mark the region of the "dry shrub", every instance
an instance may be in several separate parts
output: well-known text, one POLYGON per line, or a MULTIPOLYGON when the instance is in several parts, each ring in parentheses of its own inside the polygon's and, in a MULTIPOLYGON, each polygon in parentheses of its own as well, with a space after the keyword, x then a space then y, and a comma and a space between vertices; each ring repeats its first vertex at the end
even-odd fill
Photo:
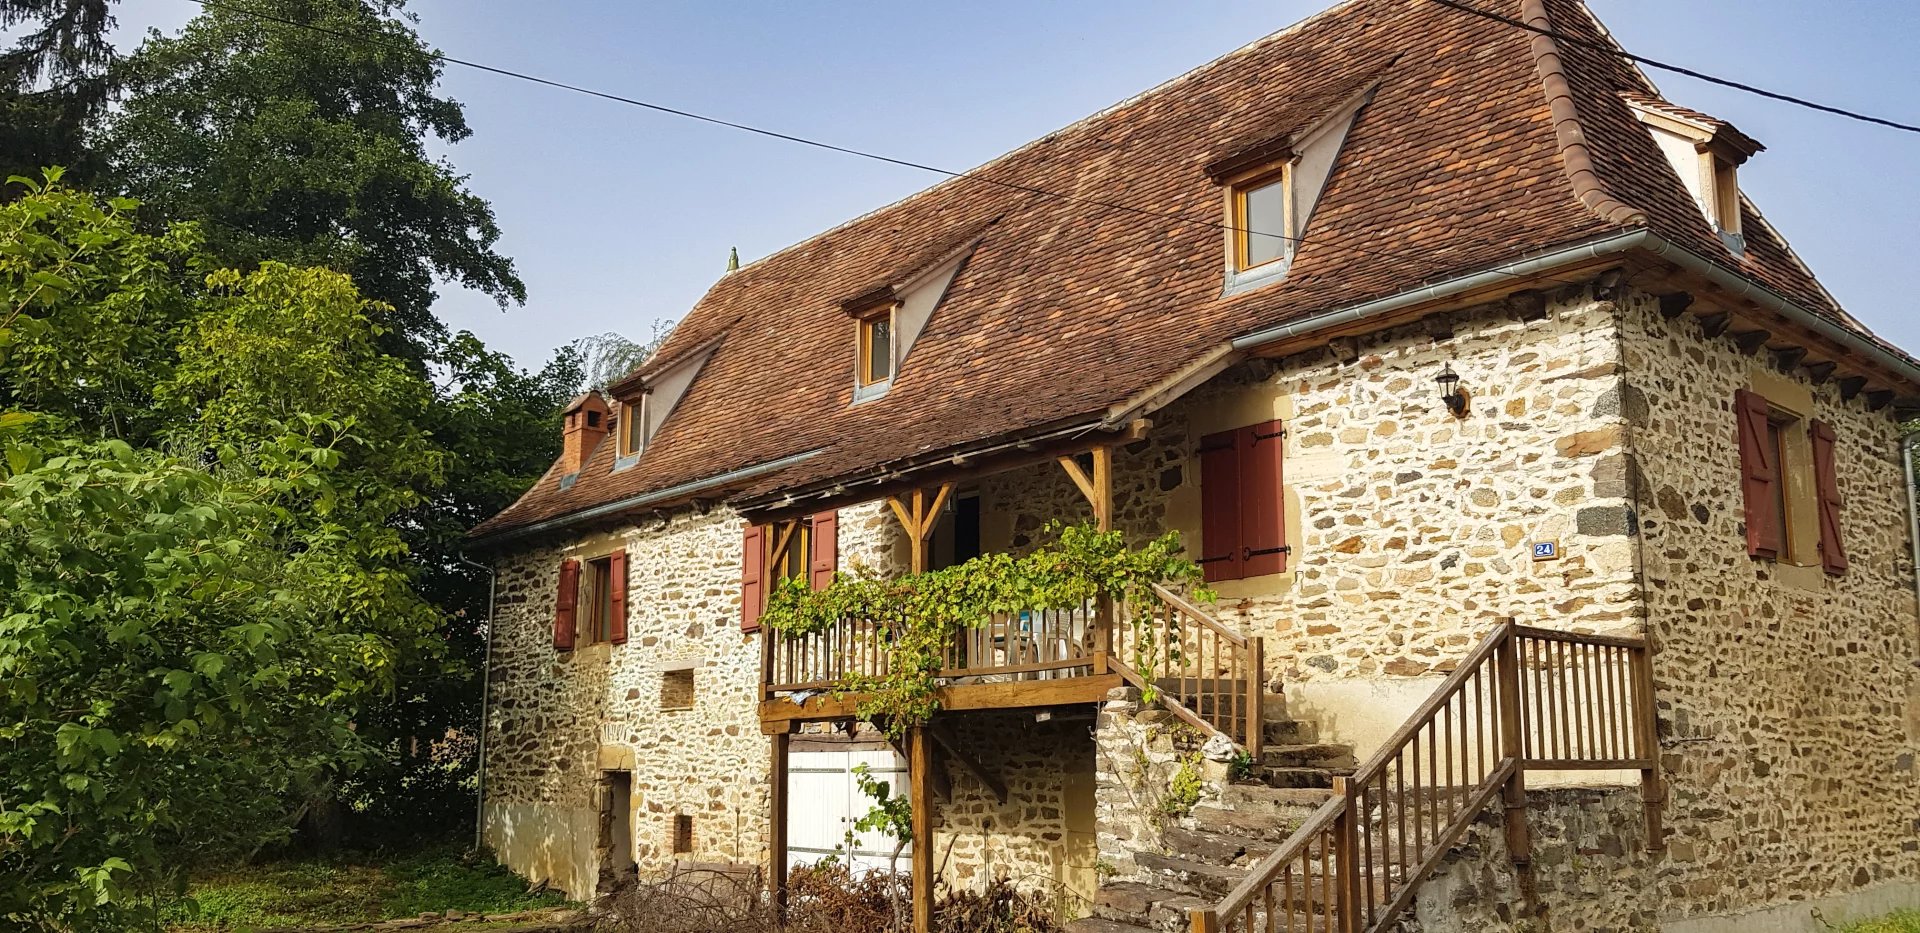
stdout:
MULTIPOLYGON (((789 910, 786 924, 776 924, 766 896, 737 877, 711 872, 687 872, 665 880, 633 884, 607 900, 596 928, 599 933, 887 933, 909 929, 911 921, 909 879, 882 872, 851 872, 843 863, 829 862, 794 871, 789 880, 789 910)), ((947 890, 935 904, 936 933, 1058 933, 1065 928, 1050 900, 1020 893, 1009 881, 999 879, 980 892, 947 890)))

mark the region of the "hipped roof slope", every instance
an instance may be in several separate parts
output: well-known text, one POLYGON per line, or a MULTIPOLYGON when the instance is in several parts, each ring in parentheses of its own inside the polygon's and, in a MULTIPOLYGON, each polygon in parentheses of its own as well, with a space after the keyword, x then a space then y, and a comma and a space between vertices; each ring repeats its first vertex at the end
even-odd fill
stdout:
MULTIPOLYGON (((1857 329, 1749 206, 1747 257, 1728 254, 1620 93, 1657 93, 1630 64, 1592 49, 1562 43, 1562 67, 1578 125, 1557 127, 1531 33, 1424 0, 1351 0, 975 169, 747 266, 720 279, 678 325, 656 359, 675 361, 718 341, 717 349, 635 467, 614 472, 614 444, 604 442, 568 489, 552 469, 518 502, 474 531, 481 538, 813 450, 813 456, 757 477, 735 494, 753 494, 831 479, 943 448, 1091 416, 1153 387, 1232 337, 1507 262, 1521 255, 1614 233, 1640 223, 1857 329), (1232 296, 1222 295, 1222 195, 1205 166, 1264 140, 1304 132, 1367 87, 1372 98, 1358 114, 1283 282, 1232 296), (840 302, 877 286, 938 245, 971 239, 973 250, 883 397, 853 406, 853 328, 840 302), (1568 130, 1583 136, 1604 193, 1634 209, 1606 217, 1583 202, 1567 167, 1568 130)), ((1611 43, 1578 0, 1483 0, 1488 8, 1516 17, 1543 3, 1554 28, 1611 43)))

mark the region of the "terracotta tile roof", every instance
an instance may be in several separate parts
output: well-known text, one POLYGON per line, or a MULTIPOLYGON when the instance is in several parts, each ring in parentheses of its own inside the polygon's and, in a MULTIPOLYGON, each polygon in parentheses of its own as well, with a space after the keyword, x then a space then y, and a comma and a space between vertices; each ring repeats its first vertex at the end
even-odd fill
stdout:
MULTIPOLYGON (((948 180, 722 277, 671 334, 658 360, 683 359, 725 337, 634 468, 612 473, 613 444, 602 444, 569 490, 551 470, 518 502, 474 531, 483 537, 814 451, 731 491, 750 494, 824 481, 949 447, 1091 417, 1156 385, 1237 335, 1511 261, 1522 254, 1596 238, 1637 223, 1855 328, 1750 205, 1746 257, 1729 255, 1620 93, 1658 94, 1627 62, 1579 46, 1543 50, 1528 32, 1421 0, 1351 0, 981 166, 978 177, 1072 196, 1070 200, 968 179, 948 180), (1378 84, 1352 128, 1283 283, 1223 297, 1221 194, 1204 170, 1210 162, 1311 126, 1361 89, 1378 84), (852 407, 854 328, 840 304, 978 239, 885 396, 852 407), (1583 146, 1592 165, 1571 173, 1570 142, 1583 146), (1147 216, 1087 202, 1136 206, 1181 218, 1147 216)), ((1577 0, 1485 0, 1508 14, 1544 13, 1557 29, 1610 42, 1577 0)))

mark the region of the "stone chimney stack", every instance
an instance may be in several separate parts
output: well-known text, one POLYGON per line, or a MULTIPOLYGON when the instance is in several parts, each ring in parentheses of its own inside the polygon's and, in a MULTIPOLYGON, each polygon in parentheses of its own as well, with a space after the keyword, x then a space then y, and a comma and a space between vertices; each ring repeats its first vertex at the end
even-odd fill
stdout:
POLYGON ((601 441, 610 433, 610 415, 609 408, 599 392, 591 390, 573 399, 564 411, 563 446, 561 457, 562 476, 578 473, 601 441))

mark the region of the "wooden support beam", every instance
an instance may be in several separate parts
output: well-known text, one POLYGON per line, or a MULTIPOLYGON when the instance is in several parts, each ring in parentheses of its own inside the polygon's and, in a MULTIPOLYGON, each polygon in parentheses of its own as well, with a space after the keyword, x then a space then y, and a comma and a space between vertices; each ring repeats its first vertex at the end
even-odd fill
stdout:
POLYGON ((932 744, 924 727, 915 727, 909 731, 910 754, 909 773, 911 784, 912 865, 911 869, 912 933, 932 933, 935 880, 933 824, 932 744))
POLYGON ((1342 364, 1351 364, 1359 359, 1359 338, 1355 336, 1341 336, 1332 338, 1328 342, 1329 350, 1335 359, 1342 364))
POLYGON ((1870 411, 1878 411, 1887 407, 1894 400, 1895 394, 1892 390, 1877 390, 1866 393, 1867 404, 1870 411))
POLYGON ((1808 375, 1813 384, 1817 385, 1824 384, 1832 375, 1837 367, 1837 363, 1830 361, 1815 363, 1806 365, 1808 375))
POLYGON ((770 890, 777 923, 784 924, 788 890, 788 820, 789 800, 788 787, 791 735, 786 732, 772 734, 770 781, 769 872, 770 890))
POLYGON ((1544 319, 1546 315, 1546 297, 1544 293, 1536 290, 1524 290, 1513 293, 1508 300, 1519 319, 1524 322, 1528 322, 1544 319))
POLYGON ((930 562, 931 538, 938 524, 939 514, 953 490, 953 483, 942 483, 929 503, 925 488, 916 488, 909 493, 909 502, 903 502, 899 496, 889 496, 887 502, 909 537, 912 548, 912 570, 916 573, 926 571, 930 562))
POLYGON ((1659 312, 1665 320, 1673 320, 1688 309, 1694 301, 1692 294, 1684 292, 1676 292, 1658 296, 1659 312))
POLYGON ((1772 334, 1765 330, 1750 330, 1733 333, 1733 338, 1738 348, 1744 353, 1751 354, 1759 350, 1772 338, 1772 334))
POLYGON ((1731 322, 1730 315, 1725 312, 1715 312, 1697 317, 1704 336, 1710 339, 1718 337, 1726 332, 1731 322))
POLYGON ((1112 527, 1112 496, 1111 492, 1112 448, 1104 445, 1093 448, 1090 453, 1093 467, 1091 475, 1071 456, 1060 457, 1057 461, 1092 507, 1096 525, 1100 531, 1109 531, 1112 527))
POLYGON ((1798 367, 1807 355, 1808 351, 1803 347, 1791 347, 1774 351, 1777 363, 1781 368, 1789 373, 1798 367))
POLYGON ((1429 315, 1422 319, 1422 323, 1429 338, 1436 343, 1443 342, 1454 337, 1454 329, 1451 315, 1445 312, 1441 312, 1429 315))
POLYGON ((1868 382, 1867 378, 1862 376, 1850 376, 1839 379, 1837 383, 1841 399, 1850 401, 1862 391, 1868 382))
POLYGON ((1009 799, 1008 790, 1004 782, 992 776, 978 761, 961 750, 956 740, 948 729, 938 726, 930 726, 928 730, 934 741, 966 771, 987 788, 994 795, 998 802, 1004 805, 1009 799))

